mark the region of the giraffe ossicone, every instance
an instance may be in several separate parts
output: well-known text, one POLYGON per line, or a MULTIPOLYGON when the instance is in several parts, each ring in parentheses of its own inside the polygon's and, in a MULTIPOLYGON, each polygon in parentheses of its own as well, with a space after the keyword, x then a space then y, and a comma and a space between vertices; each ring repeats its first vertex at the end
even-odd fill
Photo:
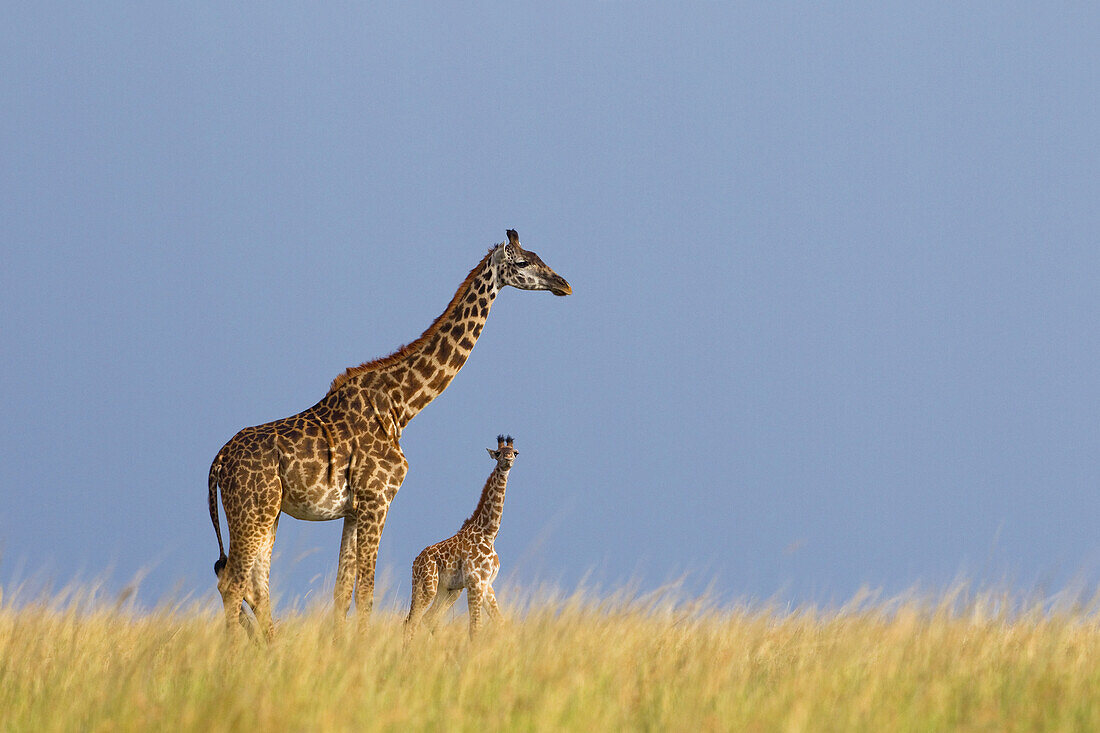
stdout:
POLYGON ((336 378, 321 401, 297 415, 241 430, 222 447, 212 463, 208 482, 210 514, 219 543, 219 558, 215 566, 228 629, 241 622, 242 602, 248 602, 265 637, 273 637, 269 588, 271 554, 280 514, 311 521, 344 520, 334 594, 335 615, 339 627, 349 611, 353 592, 361 626, 371 611, 378 548, 388 509, 405 476, 408 464, 398 442, 403 429, 424 407, 444 391, 467 360, 485 324, 492 303, 503 286, 546 291, 562 296, 572 293, 570 285, 533 252, 522 248, 515 230, 508 230, 506 241, 492 247, 461 284, 443 313, 415 340, 390 355, 350 368, 336 378), (228 554, 223 546, 217 506, 219 486, 229 534, 228 554))
POLYGON ((466 590, 469 619, 469 632, 472 638, 480 629, 482 608, 486 606, 493 619, 502 618, 492 585, 499 571, 500 561, 494 543, 500 526, 509 471, 518 455, 511 436, 499 435, 496 449, 486 449, 497 463, 485 484, 475 511, 463 524, 458 532, 449 538, 426 547, 415 559, 412 566, 412 587, 409 613, 405 622, 405 644, 410 641, 422 621, 433 629, 441 615, 451 607, 462 592, 466 590))

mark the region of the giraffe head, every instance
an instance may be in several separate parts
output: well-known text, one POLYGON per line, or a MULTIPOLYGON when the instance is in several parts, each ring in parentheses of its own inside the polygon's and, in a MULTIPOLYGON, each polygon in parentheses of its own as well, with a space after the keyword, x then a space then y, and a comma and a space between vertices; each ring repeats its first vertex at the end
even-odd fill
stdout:
POLYGON ((508 285, 525 290, 547 290, 558 296, 570 295, 572 291, 568 282, 546 265, 536 253, 522 248, 516 230, 508 229, 507 234, 507 241, 493 249, 492 264, 496 269, 497 281, 501 286, 508 285))
POLYGON ((497 462, 499 468, 505 471, 510 469, 515 459, 518 455, 518 451, 513 448, 513 440, 512 436, 498 435, 498 448, 495 450, 487 447, 488 454, 497 462))

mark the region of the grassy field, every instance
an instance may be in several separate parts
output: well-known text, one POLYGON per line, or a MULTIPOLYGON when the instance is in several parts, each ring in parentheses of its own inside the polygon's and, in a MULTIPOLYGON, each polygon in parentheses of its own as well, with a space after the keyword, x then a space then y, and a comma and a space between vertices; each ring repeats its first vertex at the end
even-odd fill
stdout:
POLYGON ((273 730, 734 730, 787 731, 1100 730, 1100 614, 1084 608, 1053 609, 1051 603, 1020 604, 992 595, 970 596, 961 591, 936 599, 862 600, 832 611, 710 607, 701 603, 646 599, 622 593, 602 600, 582 595, 528 601, 510 609, 514 620, 468 641, 465 614, 402 650, 400 616, 378 612, 368 635, 333 641, 328 616, 321 610, 282 617, 277 641, 270 647, 227 639, 214 612, 180 608, 138 612, 85 598, 38 604, 0 603, 0 729, 6 731, 273 730))

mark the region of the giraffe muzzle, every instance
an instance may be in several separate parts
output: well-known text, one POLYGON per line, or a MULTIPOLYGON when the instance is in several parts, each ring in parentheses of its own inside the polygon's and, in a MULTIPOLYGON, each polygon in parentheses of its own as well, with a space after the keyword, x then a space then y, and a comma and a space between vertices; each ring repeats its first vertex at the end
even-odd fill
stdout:
POLYGON ((550 284, 549 288, 551 293, 557 296, 564 296, 572 294, 572 289, 568 282, 565 279, 558 277, 555 281, 550 284))

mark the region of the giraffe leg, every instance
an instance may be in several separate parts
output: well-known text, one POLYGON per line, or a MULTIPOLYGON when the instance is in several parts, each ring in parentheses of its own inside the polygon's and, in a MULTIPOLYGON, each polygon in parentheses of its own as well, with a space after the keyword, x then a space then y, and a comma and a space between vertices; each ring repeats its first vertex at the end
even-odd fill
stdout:
POLYGON ((251 631, 250 621, 242 610, 242 604, 250 588, 246 578, 254 556, 251 547, 251 529, 248 515, 240 510, 239 502, 233 500, 248 483, 232 474, 222 485, 222 500, 229 532, 228 552, 225 561, 216 564, 217 586, 223 601, 227 635, 231 635, 237 623, 246 630, 251 631))
POLYGON ((252 608, 259 628, 263 633, 268 643, 274 639, 274 623, 272 619, 269 585, 271 558, 278 524, 279 515, 276 514, 274 522, 262 543, 257 557, 253 564, 251 573, 252 589, 252 598, 245 598, 252 608))
POLYGON ((244 605, 242 606, 238 615, 238 620, 241 627, 247 632, 250 639, 255 639, 257 632, 257 626, 254 618, 256 603, 254 593, 250 585, 246 584, 245 591, 243 598, 244 605), (252 610, 252 615, 248 614, 248 609, 252 610))
POLYGON ((334 618, 337 635, 342 630, 351 602, 356 573, 356 520, 354 516, 349 516, 344 518, 336 580, 333 593, 334 603, 334 618))
POLYGON ((274 537, 274 530, 280 512, 281 490, 275 467, 271 466, 269 470, 262 470, 223 488, 223 504, 229 529, 230 540, 226 564, 219 576, 218 586, 222 595, 228 633, 232 633, 235 626, 239 623, 251 631, 251 627, 242 610, 242 602, 247 601, 257 615, 257 620, 264 631, 265 618, 269 613, 269 606, 266 598, 267 582, 266 568, 270 566, 270 550, 274 537), (254 568, 260 562, 264 583, 260 594, 254 581, 254 568), (228 497, 240 495, 242 491, 249 495, 248 501, 229 501, 228 497))
POLYGON ((462 589, 443 589, 436 597, 435 601, 430 608, 424 618, 425 624, 433 634, 439 622, 440 617, 448 611, 454 604, 462 593, 462 589))
POLYGON ((504 622, 505 619, 499 608, 492 585, 487 585, 486 588, 485 596, 490 617, 496 622, 504 622))
POLYGON ((471 639, 475 637, 480 630, 481 626, 481 614, 482 606, 485 600, 484 593, 485 582, 480 579, 474 578, 467 585, 467 601, 469 617, 469 633, 471 639))
MULTIPOLYGON (((243 603, 240 608, 237 617, 239 624, 248 634, 250 638, 254 639, 256 634, 256 625, 252 615, 248 612, 250 608, 254 615, 256 602, 254 592, 250 582, 246 582, 243 595, 243 603)), ((247 578, 251 578, 251 570, 246 573, 247 578)))
POLYGON ((405 621, 404 636, 404 644, 407 646, 415 633, 424 615, 428 611, 428 607, 435 599, 438 603, 438 568, 432 562, 419 562, 419 557, 413 568, 412 590, 409 613, 405 621))
POLYGON ((223 599, 227 633, 232 634, 235 626, 239 624, 251 632, 250 622, 244 617, 242 603, 251 588, 249 570, 255 558, 256 548, 243 546, 238 542, 236 547, 231 539, 227 562, 218 581, 218 587, 223 599))
POLYGON ((408 464, 399 448, 392 444, 385 452, 368 456, 353 475, 352 484, 356 498, 355 507, 356 531, 356 582, 354 593, 359 631, 365 631, 373 606, 375 571, 379 544, 389 506, 404 479, 408 464))
POLYGON ((356 562, 357 578, 354 593, 358 626, 361 631, 366 629, 373 606, 374 585, 378 548, 389 504, 377 498, 362 502, 357 513, 356 541, 356 562))

